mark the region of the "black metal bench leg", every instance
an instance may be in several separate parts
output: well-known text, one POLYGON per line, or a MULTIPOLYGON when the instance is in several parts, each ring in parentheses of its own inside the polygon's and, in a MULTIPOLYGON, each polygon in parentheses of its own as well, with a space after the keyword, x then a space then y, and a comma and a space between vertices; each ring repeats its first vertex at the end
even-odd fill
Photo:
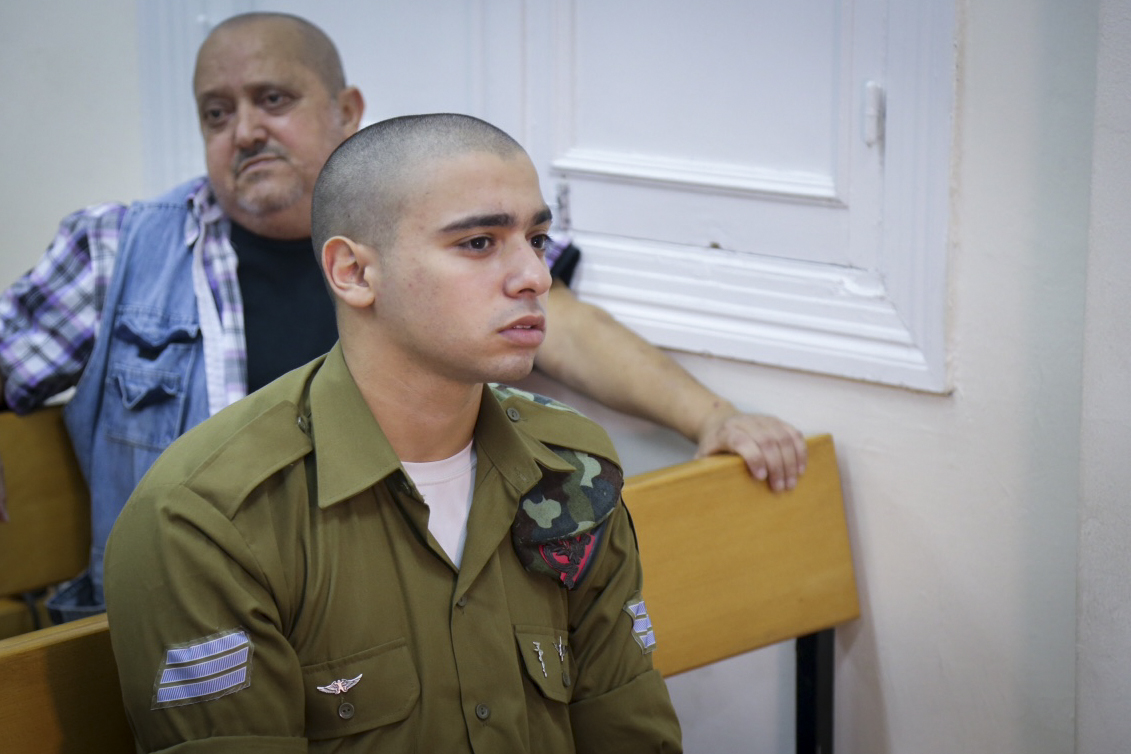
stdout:
POLYGON ((835 629, 828 629, 796 639, 796 754, 833 754, 833 725, 835 629))

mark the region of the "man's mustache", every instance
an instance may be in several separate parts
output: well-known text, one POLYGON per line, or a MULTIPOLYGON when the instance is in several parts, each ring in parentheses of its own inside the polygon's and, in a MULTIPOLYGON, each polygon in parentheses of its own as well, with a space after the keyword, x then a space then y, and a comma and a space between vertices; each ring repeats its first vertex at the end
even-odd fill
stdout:
POLYGON ((247 148, 240 149, 234 157, 232 165, 232 171, 233 175, 238 175, 248 161, 264 156, 280 158, 286 158, 286 153, 281 148, 267 144, 263 144, 247 148))

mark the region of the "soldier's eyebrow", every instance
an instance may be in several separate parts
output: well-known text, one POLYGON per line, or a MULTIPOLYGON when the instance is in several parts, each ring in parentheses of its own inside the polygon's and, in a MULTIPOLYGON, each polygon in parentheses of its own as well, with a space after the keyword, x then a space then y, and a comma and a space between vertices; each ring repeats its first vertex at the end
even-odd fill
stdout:
POLYGON ((445 233, 464 231, 478 228, 497 227, 512 227, 516 224, 514 216, 508 213, 499 213, 497 214, 473 215, 457 220, 443 227, 441 231, 445 233))
MULTIPOLYGON (((473 215, 454 221, 441 228, 441 232, 446 233, 458 232, 482 228, 509 228, 517 225, 515 216, 509 213, 494 213, 496 214, 473 215)), ((533 215, 531 225, 538 225, 549 223, 552 219, 552 212, 549 207, 544 207, 533 215)))
POLYGON ((551 209, 548 207, 544 207, 543 209, 536 213, 532 219, 531 225, 540 225, 550 223, 552 220, 553 215, 551 209))

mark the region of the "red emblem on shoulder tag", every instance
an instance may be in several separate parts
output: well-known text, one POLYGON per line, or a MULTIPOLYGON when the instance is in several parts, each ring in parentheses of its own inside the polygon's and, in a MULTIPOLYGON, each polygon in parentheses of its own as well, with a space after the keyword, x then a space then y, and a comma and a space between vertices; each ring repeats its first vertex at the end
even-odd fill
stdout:
POLYGON ((587 531, 575 537, 558 540, 539 545, 539 553, 546 564, 559 574, 562 585, 571 590, 581 581, 590 562, 598 537, 587 531))

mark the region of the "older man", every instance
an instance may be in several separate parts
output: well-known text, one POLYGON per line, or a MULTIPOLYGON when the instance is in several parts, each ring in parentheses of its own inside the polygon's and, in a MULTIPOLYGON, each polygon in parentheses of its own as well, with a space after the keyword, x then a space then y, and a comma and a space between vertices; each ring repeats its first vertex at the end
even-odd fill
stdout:
MULTIPOLYGON (((333 313, 312 255, 310 213, 314 180, 332 150, 358 128, 364 105, 360 92, 346 84, 336 49, 320 30, 300 18, 277 14, 253 14, 231 18, 214 29, 199 51, 193 87, 205 144, 208 176, 177 187, 155 201, 94 206, 66 218, 42 262, 0 297, 0 380, 8 407, 27 412, 66 387, 78 386, 66 410, 68 427, 93 497, 93 541, 90 571, 57 594, 50 604, 59 620, 102 610, 102 552, 109 530, 127 497, 160 452, 185 430, 283 373, 325 353, 337 339, 333 313)), ((698 443, 700 453, 732 450, 745 456, 753 472, 779 490, 791 486, 804 468, 805 446, 797 430, 773 417, 743 414, 702 386, 670 359, 594 307, 579 302, 562 283, 553 284, 546 305, 553 323, 537 358, 540 368, 611 406, 667 425, 698 443)), ((561 250, 551 247, 546 259, 552 266, 561 250)))
POLYGON ((202 423, 168 448, 131 497, 111 536, 106 569, 111 632, 130 723, 143 751, 616 752, 680 752, 680 731, 663 681, 650 662, 655 640, 648 624, 634 534, 620 498, 621 474, 608 438, 598 426, 562 405, 487 384, 528 375, 547 327, 542 302, 552 283, 543 258, 551 216, 530 159, 510 137, 484 122, 462 115, 428 115, 387 120, 358 132, 331 155, 314 193, 314 237, 335 302, 341 342, 327 354, 202 423))

